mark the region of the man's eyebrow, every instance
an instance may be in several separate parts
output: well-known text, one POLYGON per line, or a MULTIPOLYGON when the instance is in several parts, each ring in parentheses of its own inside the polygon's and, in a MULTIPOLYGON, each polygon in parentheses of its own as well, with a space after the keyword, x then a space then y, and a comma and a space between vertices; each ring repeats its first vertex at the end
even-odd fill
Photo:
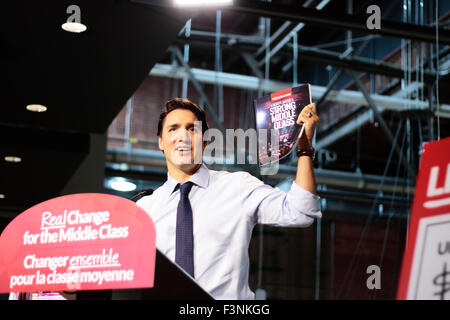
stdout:
MULTIPOLYGON (((180 123, 171 123, 173 124, 168 124, 167 127, 176 127, 180 126, 180 123)), ((190 127, 195 125, 195 123, 194 122, 190 122, 185 124, 187 125, 185 126, 190 127)))

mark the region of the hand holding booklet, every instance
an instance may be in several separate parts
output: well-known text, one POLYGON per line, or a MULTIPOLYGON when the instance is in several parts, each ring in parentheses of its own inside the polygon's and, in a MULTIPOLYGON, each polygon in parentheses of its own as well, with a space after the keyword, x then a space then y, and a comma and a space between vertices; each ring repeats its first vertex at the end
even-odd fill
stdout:
POLYGON ((304 84, 255 99, 254 104, 255 110, 256 128, 260 134, 266 130, 267 134, 263 139, 258 139, 258 163, 260 167, 280 160, 290 154, 298 140, 303 133, 304 126, 297 124, 297 119, 301 111, 304 107, 312 102, 310 88, 310 84, 304 84))

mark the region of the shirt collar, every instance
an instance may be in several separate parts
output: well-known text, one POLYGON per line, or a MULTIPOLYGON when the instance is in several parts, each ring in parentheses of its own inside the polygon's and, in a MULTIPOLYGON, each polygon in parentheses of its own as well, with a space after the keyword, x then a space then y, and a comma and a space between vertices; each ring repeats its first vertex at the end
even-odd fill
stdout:
MULTIPOLYGON (((196 185, 200 187, 204 188, 208 187, 209 183, 209 170, 206 166, 203 162, 199 169, 186 181, 190 181, 196 185)), ((175 190, 175 188, 179 182, 179 181, 170 176, 169 172, 168 171, 167 176, 166 187, 170 194, 175 190)))

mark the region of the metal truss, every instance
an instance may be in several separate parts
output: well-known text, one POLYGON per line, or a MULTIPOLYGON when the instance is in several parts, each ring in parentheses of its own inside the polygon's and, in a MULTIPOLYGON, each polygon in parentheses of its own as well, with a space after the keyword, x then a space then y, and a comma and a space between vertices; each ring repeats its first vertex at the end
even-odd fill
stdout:
MULTIPOLYGON (((257 78, 259 77, 222 72, 218 72, 204 69, 194 68, 189 68, 193 75, 200 83, 214 84, 220 84, 224 86, 256 91, 261 87, 263 91, 270 92, 281 91, 292 86, 292 82, 284 82, 257 78)), ((405 111, 407 106, 411 109, 422 110, 428 110, 429 106, 429 102, 425 101, 414 100, 393 96, 389 96, 377 94, 370 94, 371 98, 378 109, 398 111, 405 111)), ((367 102, 362 92, 350 90, 331 90, 326 100, 336 102, 359 105, 367 105, 367 102)), ((189 75, 185 68, 171 65, 157 63, 150 72, 150 76, 156 76, 177 79, 189 78, 189 75)), ((313 99, 318 99, 327 91, 327 87, 315 85, 311 85, 311 92, 313 99)), ((439 110, 441 118, 450 118, 450 105, 442 104, 439 110)))

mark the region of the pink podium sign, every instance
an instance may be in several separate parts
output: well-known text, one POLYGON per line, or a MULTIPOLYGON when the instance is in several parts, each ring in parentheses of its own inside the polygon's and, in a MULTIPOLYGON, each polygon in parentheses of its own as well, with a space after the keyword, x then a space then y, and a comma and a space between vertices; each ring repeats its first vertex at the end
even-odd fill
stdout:
POLYGON ((132 201, 116 196, 104 194, 87 193, 63 196, 40 203, 19 214, 5 229, 0 236, 0 293, 11 292, 66 291, 112 289, 140 288, 153 287, 155 264, 155 230, 153 222, 147 213, 132 201))

